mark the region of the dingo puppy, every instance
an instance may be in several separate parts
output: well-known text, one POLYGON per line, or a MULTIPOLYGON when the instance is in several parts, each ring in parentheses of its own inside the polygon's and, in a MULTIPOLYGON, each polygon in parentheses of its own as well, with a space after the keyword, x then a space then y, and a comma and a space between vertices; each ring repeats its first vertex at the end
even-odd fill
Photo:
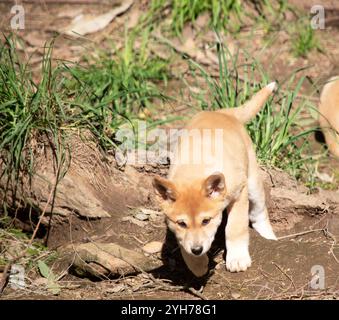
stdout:
POLYGON ((183 258, 189 269, 198 277, 202 276, 208 272, 208 257, 206 253, 210 248, 218 227, 222 220, 222 212, 227 207, 228 217, 226 229, 226 268, 232 272, 245 271, 251 264, 251 259, 249 253, 249 219, 254 227, 264 238, 277 240, 270 223, 265 202, 264 188, 259 172, 255 153, 250 138, 243 125, 257 114, 276 87, 276 83, 272 82, 255 94, 253 98, 241 107, 212 111, 203 111, 194 116, 185 128, 189 138, 189 143, 184 144, 183 140, 178 139, 177 150, 174 156, 167 179, 159 177, 154 177, 153 184, 162 199, 162 206, 169 229, 175 234, 179 244, 183 258), (210 141, 200 140, 198 145, 193 143, 191 138, 199 132, 202 136, 205 132, 210 141), (201 151, 205 159, 195 161, 201 151))
POLYGON ((339 77, 332 77, 327 83, 324 87, 321 94, 319 108, 319 123, 325 138, 326 143, 331 153, 339 158, 339 77))

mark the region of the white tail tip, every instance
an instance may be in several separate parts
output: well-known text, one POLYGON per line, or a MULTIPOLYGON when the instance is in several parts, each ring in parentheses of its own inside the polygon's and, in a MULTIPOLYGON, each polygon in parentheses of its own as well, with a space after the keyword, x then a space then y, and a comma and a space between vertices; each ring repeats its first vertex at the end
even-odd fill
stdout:
POLYGON ((277 83, 276 82, 272 82, 266 86, 271 92, 274 92, 277 88, 277 83))

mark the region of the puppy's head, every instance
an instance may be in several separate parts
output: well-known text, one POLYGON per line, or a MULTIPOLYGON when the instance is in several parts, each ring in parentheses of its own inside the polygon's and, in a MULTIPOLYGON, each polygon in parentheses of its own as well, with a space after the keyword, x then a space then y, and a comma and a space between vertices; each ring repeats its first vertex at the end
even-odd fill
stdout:
POLYGON ((210 248, 218 227, 222 219, 222 213, 226 206, 226 187, 223 173, 215 173, 201 181, 194 181, 189 184, 176 184, 166 179, 159 177, 154 178, 153 183, 156 190, 161 197, 162 207, 167 219, 168 227, 175 234, 180 245, 184 248, 186 252, 192 255, 199 256, 205 254, 210 248))

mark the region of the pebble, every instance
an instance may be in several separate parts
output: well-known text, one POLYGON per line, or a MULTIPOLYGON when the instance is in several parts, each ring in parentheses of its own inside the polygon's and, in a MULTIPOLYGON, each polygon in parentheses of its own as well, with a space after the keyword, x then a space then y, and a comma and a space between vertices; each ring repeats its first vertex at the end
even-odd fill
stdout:
POLYGON ((141 221, 145 221, 149 219, 149 216, 143 213, 137 213, 135 216, 135 218, 141 221))
POLYGON ((238 299, 242 296, 238 293, 233 293, 231 294, 232 298, 237 299, 238 299))
POLYGON ((123 217, 122 220, 124 222, 128 222, 138 225, 138 226, 143 228, 143 226, 144 228, 146 223, 145 221, 141 221, 136 219, 132 217, 123 217))

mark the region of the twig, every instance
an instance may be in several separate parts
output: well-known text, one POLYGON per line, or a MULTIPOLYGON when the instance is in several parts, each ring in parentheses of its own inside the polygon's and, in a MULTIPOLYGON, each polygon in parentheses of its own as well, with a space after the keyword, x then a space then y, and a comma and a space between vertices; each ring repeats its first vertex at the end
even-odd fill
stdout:
MULTIPOLYGON (((203 293, 191 287, 189 287, 185 289, 188 291, 189 291, 189 292, 203 300, 208 300, 208 298, 207 298, 202 294, 203 293)), ((203 288, 204 287, 200 288, 203 289, 203 288)))
POLYGON ((33 233, 31 238, 28 244, 28 247, 32 245, 32 243, 34 240, 41 223, 42 220, 44 216, 48 206, 50 202, 55 189, 53 186, 50 192, 49 196, 42 213, 36 226, 33 233))
POLYGON ((10 272, 9 273, 11 266, 10 262, 9 264, 6 265, 4 269, 2 278, 0 282, 0 295, 1 295, 7 284, 10 272))
POLYGON ((325 235, 331 238, 333 241, 331 245, 330 251, 334 258, 337 263, 339 263, 339 259, 336 256, 333 250, 335 245, 337 244, 337 242, 336 238, 328 229, 328 228, 327 226, 324 230, 325 235))
POLYGON ((160 286, 161 288, 165 290, 169 288, 173 291, 173 290, 178 291, 187 291, 203 300, 209 300, 202 293, 198 291, 191 287, 183 286, 174 286, 166 284, 165 282, 160 279, 156 279, 153 275, 145 271, 140 267, 136 265, 129 260, 128 260, 121 256, 116 256, 109 252, 98 247, 98 248, 106 253, 122 260, 129 264, 136 270, 137 270, 146 276, 156 284, 160 286))
MULTIPOLYGON (((290 275, 287 274, 279 265, 274 262, 272 262, 279 270, 280 271, 289 279, 293 286, 295 290, 297 289, 293 280, 290 275)), ((286 291, 289 289, 285 290, 286 291)))
POLYGON ((291 238, 307 234, 320 231, 324 231, 325 230, 324 228, 318 229, 310 230, 292 234, 283 236, 282 237, 278 237, 277 240, 288 239, 286 238, 291 238))
POLYGON ((43 211, 36 226, 31 238, 27 246, 22 253, 18 256, 14 258, 5 266, 3 276, 0 282, 0 293, 1 295, 6 286, 7 285, 10 272, 9 272, 13 264, 18 260, 26 256, 27 250, 32 244, 35 238, 40 225, 49 204, 51 200, 55 187, 53 187, 50 193, 47 201, 43 211))
MULTIPOLYGON (((153 33, 152 36, 158 41, 168 46, 178 53, 184 55, 188 56, 191 60, 193 60, 198 63, 205 65, 210 66, 214 69, 219 68, 217 67, 213 67, 215 66, 218 59, 215 55, 213 59, 209 58, 210 59, 203 59, 194 55, 186 50, 185 51, 182 47, 175 44, 170 40, 162 36, 161 34, 153 33)), ((295 97, 295 98, 300 99, 306 99, 310 101, 317 102, 319 102, 319 98, 310 96, 308 95, 300 94, 298 93, 295 97)), ((229 74, 232 78, 240 80, 242 82, 246 82, 247 80, 237 74, 238 75, 229 74)), ((220 75, 219 71, 214 73, 213 72, 209 74, 210 77, 215 78, 215 77, 219 79, 220 75)), ((282 89, 279 91, 287 95, 288 91, 282 89)))

